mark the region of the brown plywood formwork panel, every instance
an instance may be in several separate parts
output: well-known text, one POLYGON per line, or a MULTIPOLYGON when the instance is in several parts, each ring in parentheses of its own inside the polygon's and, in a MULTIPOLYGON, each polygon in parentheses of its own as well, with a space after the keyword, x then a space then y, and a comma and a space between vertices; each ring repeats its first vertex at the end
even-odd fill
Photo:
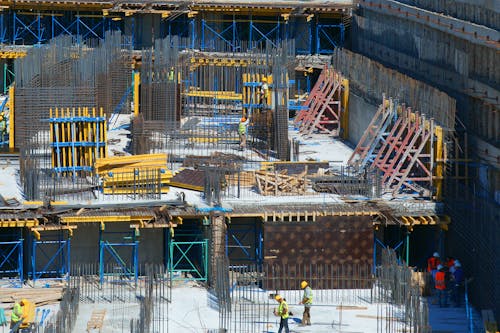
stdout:
POLYGON ((368 284, 355 281, 351 283, 346 282, 339 277, 358 272, 359 281, 369 281, 373 262, 373 235, 372 218, 368 216, 327 216, 318 218, 316 222, 307 222, 265 223, 263 228, 264 244, 264 263, 270 268, 267 272, 271 289, 296 289, 302 279, 311 278, 315 280, 317 288, 353 288, 368 287, 368 284), (277 281, 272 278, 282 276, 280 266, 287 265, 288 278, 277 281))

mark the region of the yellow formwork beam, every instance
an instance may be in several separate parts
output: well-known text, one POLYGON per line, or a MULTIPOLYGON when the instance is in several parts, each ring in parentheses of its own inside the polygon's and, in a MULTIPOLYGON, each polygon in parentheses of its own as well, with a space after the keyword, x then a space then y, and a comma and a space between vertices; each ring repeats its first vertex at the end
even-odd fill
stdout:
POLYGON ((435 126, 434 133, 436 137, 435 149, 435 158, 436 166, 434 170, 435 174, 432 176, 435 176, 434 181, 434 185, 436 189, 436 200, 440 201, 442 200, 443 190, 444 165, 444 151, 443 128, 440 126, 435 126))
POLYGON ((68 236, 71 237, 73 236, 73 230, 78 228, 76 227, 78 226, 69 226, 56 225, 52 226, 41 226, 33 227, 30 229, 33 233, 36 239, 40 241, 41 236, 40 232, 43 231, 65 230, 69 231, 68 232, 68 236))
MULTIPOLYGON (((121 187, 121 186, 116 188, 110 187, 104 188, 103 191, 104 194, 112 195, 133 194, 137 195, 146 194, 150 194, 154 191, 150 188, 133 188, 121 187)), ((169 192, 169 188, 167 187, 163 187, 160 189, 162 194, 165 194, 169 192)))
POLYGON ((349 96, 349 80, 344 78, 343 80, 342 78, 342 85, 343 89, 341 99, 341 106, 343 110, 341 121, 342 137, 344 139, 348 139, 349 131, 349 110, 348 106, 349 96))
POLYGON ((133 91, 134 114, 134 117, 138 117, 139 113, 139 102, 140 104, 139 98, 140 92, 139 94, 140 80, 140 72, 135 70, 133 78, 134 82, 133 91))
POLYGON ((0 58, 3 59, 15 59, 24 57, 26 55, 27 51, 23 50, 11 51, 13 50, 0 50, 0 58))
POLYGON ((10 120, 9 121, 9 148, 14 150, 15 146, 15 94, 15 86, 11 85, 9 89, 9 101, 8 99, 9 116, 10 120))
POLYGON ((150 221, 154 219, 156 215, 129 216, 131 215, 99 215, 97 216, 66 216, 60 217, 60 222, 65 224, 74 223, 118 223, 122 222, 133 223, 145 223, 150 221))
POLYGON ((140 165, 138 164, 145 163, 154 164, 162 162, 166 165, 167 161, 167 154, 163 153, 158 153, 156 154, 146 154, 125 156, 105 157, 97 159, 95 165, 96 169, 107 167, 114 168, 122 166, 129 166, 135 164, 140 165))
POLYGON ((1 220, 0 218, 0 227, 5 227, 3 228, 12 227, 31 227, 38 226, 39 224, 39 220, 37 219, 6 219, 2 218, 1 220))
POLYGON ((183 95, 191 97, 200 97, 217 99, 226 100, 240 101, 243 99, 243 95, 232 91, 205 91, 193 90, 183 94, 183 95))

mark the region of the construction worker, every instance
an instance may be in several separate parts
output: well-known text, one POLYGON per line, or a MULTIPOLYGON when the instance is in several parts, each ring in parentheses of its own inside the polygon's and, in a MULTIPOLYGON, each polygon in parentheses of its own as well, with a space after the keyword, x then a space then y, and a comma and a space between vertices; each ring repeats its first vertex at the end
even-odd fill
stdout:
POLYGON ((452 296, 453 302, 455 307, 460 307, 463 296, 464 280, 464 273, 461 264, 458 260, 455 260, 454 266, 454 270, 452 274, 453 292, 453 298, 452 296))
POLYGON ((434 252, 433 256, 427 260, 427 270, 430 274, 431 273, 433 280, 435 280, 435 276, 438 270, 437 267, 441 264, 440 257, 438 252, 434 252))
POLYGON ((301 289, 305 290, 304 291, 303 297, 301 302, 300 303, 300 304, 304 304, 304 309, 302 321, 302 326, 309 325, 311 325, 310 316, 310 309, 312 305, 313 296, 311 287, 309 286, 307 281, 302 281, 300 285, 301 289))
POLYGON ((247 136, 249 120, 244 115, 240 120, 238 128, 238 131, 240 143, 239 147, 242 152, 246 147, 247 136))
POLYGON ((21 301, 15 303, 11 314, 11 322, 10 326, 11 332, 15 333, 19 331, 19 327, 24 317, 23 314, 23 308, 25 304, 26 299, 21 299, 21 301))
POLYGON ((446 274, 444 270, 444 266, 440 264, 439 264, 437 268, 438 271, 436 272, 435 279, 435 287, 440 307, 446 307, 447 305, 447 301, 446 280, 446 274))
POLYGON ((288 323, 289 311, 288 306, 285 300, 279 295, 275 295, 275 299, 279 304, 279 306, 277 310, 276 308, 273 312, 275 316, 279 316, 281 318, 278 333, 282 332, 283 328, 285 329, 285 333, 289 333, 288 323))
POLYGON ((455 260, 453 257, 449 256, 447 256, 445 261, 445 265, 448 269, 450 273, 453 273, 454 268, 454 264, 455 260))
POLYGON ((269 93, 269 87, 267 82, 267 78, 264 76, 262 79, 262 81, 260 89, 260 105, 261 103, 262 107, 266 107, 268 103, 267 104, 269 93))
POLYGON ((175 79, 175 71, 173 65, 170 69, 168 76, 168 80, 170 81, 174 81, 175 79))
POLYGON ((0 114, 0 142, 4 141, 4 139, 7 133, 7 118, 4 112, 2 111, 0 114))

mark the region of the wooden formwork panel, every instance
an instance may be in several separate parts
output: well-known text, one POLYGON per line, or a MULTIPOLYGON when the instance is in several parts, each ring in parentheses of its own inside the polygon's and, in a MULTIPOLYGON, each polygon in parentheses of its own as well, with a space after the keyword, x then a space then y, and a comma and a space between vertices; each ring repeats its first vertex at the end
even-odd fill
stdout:
POLYGON ((301 280, 305 279, 314 280, 315 288, 364 288, 370 285, 371 268, 373 263, 373 235, 372 218, 368 216, 329 216, 327 217, 319 217, 316 222, 303 222, 265 223, 263 229, 263 239, 264 268, 266 272, 266 285, 272 289, 298 289, 301 280))

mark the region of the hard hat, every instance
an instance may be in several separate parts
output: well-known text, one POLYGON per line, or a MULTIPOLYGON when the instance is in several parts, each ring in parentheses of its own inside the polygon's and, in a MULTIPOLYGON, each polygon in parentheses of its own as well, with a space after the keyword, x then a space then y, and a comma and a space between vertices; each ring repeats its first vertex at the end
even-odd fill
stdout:
POLYGON ((306 286, 307 288, 308 283, 306 281, 302 281, 300 284, 300 286, 303 290, 306 286))
POLYGON ((435 257, 439 257, 439 253, 438 252, 434 252, 433 256, 435 257))
POLYGON ((241 122, 245 122, 246 121, 246 117, 242 117, 241 120, 241 122))
POLYGON ((263 77, 262 80, 262 82, 267 82, 267 78, 265 77, 263 77))
POLYGON ((281 295, 277 294, 276 296, 275 294, 275 300, 278 301, 282 300, 282 299, 281 295))
POLYGON ((454 265, 454 267, 461 267, 461 263, 459 262, 455 262, 454 265))
POLYGON ((21 298, 20 304, 23 305, 27 304, 27 299, 23 298, 22 300, 21 298))
POLYGON ((443 269, 443 266, 442 265, 438 265, 437 268, 439 270, 443 269))

